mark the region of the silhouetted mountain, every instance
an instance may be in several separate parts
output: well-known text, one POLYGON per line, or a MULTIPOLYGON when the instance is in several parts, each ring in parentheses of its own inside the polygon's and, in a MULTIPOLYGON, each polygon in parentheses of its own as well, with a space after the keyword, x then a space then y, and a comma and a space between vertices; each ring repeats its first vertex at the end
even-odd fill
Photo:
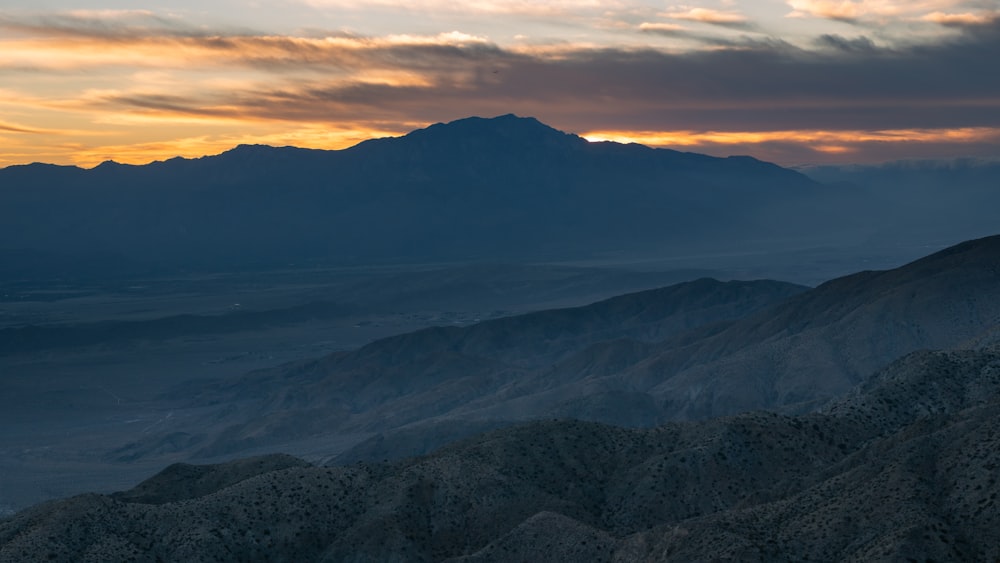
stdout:
MULTIPOLYGON (((594 143, 552 129, 535 120, 508 115, 491 119, 469 118, 416 131, 402 137, 368 141, 346 150, 326 151, 245 145, 216 156, 191 159, 178 158, 142 166, 106 163, 90 170, 37 164, 0 169, 0 251, 21 260, 1 266, 5 275, 28 275, 33 271, 70 271, 71 264, 48 266, 47 256, 98 254, 113 256, 133 269, 159 267, 216 268, 284 265, 291 262, 364 263, 395 261, 568 258, 613 251, 633 252, 681 248, 688 252, 707 246, 734 248, 759 240, 773 241, 806 231, 825 236, 817 208, 830 192, 799 173, 747 157, 718 158, 634 145, 594 143)), ((827 223, 844 225, 843 216, 827 223)))
POLYGON ((996 466, 1000 463, 1000 358, 996 351, 921 352, 899 361, 820 413, 791 417, 768 413, 749 413, 709 421, 631 430, 577 421, 538 422, 488 433, 445 448, 429 456, 392 463, 328 467, 306 466, 289 458, 266 458, 211 467, 174 466, 128 492, 110 496, 84 495, 31 508, 0 522, 0 561, 52 560, 65 561, 158 561, 272 560, 281 561, 663 561, 731 559, 745 561, 864 560, 993 560, 999 557, 996 466))

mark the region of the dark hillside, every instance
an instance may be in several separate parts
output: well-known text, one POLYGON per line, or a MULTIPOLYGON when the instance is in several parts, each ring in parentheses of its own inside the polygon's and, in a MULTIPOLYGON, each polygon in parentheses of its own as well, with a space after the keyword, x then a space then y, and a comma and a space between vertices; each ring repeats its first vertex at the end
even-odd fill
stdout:
POLYGON ((822 413, 791 417, 756 412, 711 421, 633 430, 575 421, 538 422, 486 434, 442 449, 431 455, 390 464, 314 467, 279 458, 271 471, 259 460, 206 468, 174 467, 131 491, 114 496, 86 495, 34 507, 0 523, 0 561, 53 560, 205 561, 264 558, 277 561, 640 561, 701 560, 722 557, 751 561, 892 560, 929 556, 939 560, 991 560, 1000 556, 993 532, 997 526, 995 466, 999 463, 1000 359, 994 352, 921 353, 904 359, 822 413), (926 394, 936 383, 949 391, 926 394), (923 401, 916 410, 907 400, 913 396, 923 401))
POLYGON ((60 269, 46 260, 59 255, 99 254, 118 257, 124 267, 205 269, 276 267, 291 263, 366 264, 393 262, 566 259, 598 255, 603 252, 648 251, 661 255, 665 248, 731 248, 734 242, 781 240, 808 227, 825 237, 816 217, 803 216, 830 192, 801 174, 746 157, 724 159, 640 146, 590 142, 548 127, 533 119, 509 115, 490 119, 470 118, 415 131, 403 137, 372 140, 339 152, 243 145, 220 155, 195 159, 173 159, 137 167, 107 163, 90 170, 42 165, 11 167, 0 171, 0 252, 19 261, 2 266, 9 275, 60 269))

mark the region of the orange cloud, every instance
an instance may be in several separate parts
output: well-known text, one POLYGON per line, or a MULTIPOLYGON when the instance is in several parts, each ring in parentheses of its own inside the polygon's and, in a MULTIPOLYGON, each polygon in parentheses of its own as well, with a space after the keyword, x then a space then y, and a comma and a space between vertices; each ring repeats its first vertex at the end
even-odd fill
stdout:
POLYGON ((943 142, 958 143, 986 142, 1000 138, 1000 129, 971 127, 950 129, 909 129, 866 131, 856 130, 848 131, 797 130, 744 132, 732 131, 593 131, 581 135, 591 141, 613 141, 625 143, 637 143, 653 146, 688 147, 706 145, 739 145, 778 142, 803 144, 822 152, 843 152, 851 150, 848 145, 873 142, 916 143, 943 142))
MULTIPOLYGON (((799 143, 814 152, 845 153, 862 143, 975 142, 976 129, 952 129, 959 137, 943 138, 945 128, 973 124, 997 126, 996 77, 982 72, 976 56, 993 36, 968 33, 968 41, 890 51, 871 44, 830 36, 846 45, 834 58, 821 49, 789 49, 787 45, 732 37, 709 45, 737 46, 744 50, 656 48, 634 31, 649 12, 635 13, 628 28, 637 43, 616 47, 572 41, 500 47, 485 37, 459 32, 371 37, 332 33, 322 37, 235 35, 212 33, 140 11, 88 13, 18 22, 0 13, 0 40, 0 71, 8 88, 0 90, 0 133, 20 144, 3 143, 2 163, 31 154, 54 161, 92 164, 110 157, 129 162, 218 152, 241 142, 336 148, 373 134, 401 132, 434 121, 511 112, 535 116, 558 127, 660 146, 734 146, 744 143, 799 143), (679 128, 679 132, 606 131, 613 128, 679 128), (729 128, 755 131, 773 127, 777 132, 727 133, 729 128), (902 124, 940 129, 888 129, 902 124), (860 130, 831 133, 830 126, 860 130), (948 79, 928 81, 930 74, 948 79)), ((687 31, 688 21, 732 25, 743 18, 736 13, 683 8, 670 21, 641 23, 638 29, 709 41, 687 31)), ((900 8, 902 2, 838 2, 857 9, 900 8)), ((958 26, 960 9, 942 8, 938 20, 958 26)), ((822 2, 794 1, 818 7, 822 2)))
POLYGON ((1000 11, 983 12, 975 13, 968 12, 960 13, 946 13, 938 11, 924 15, 920 19, 924 21, 945 25, 971 26, 980 25, 987 25, 1000 19, 1000 11))
POLYGON ((787 3, 793 10, 788 17, 815 17, 838 20, 852 21, 868 17, 889 18, 902 18, 924 13, 930 11, 947 9, 959 3, 958 0, 787 0, 787 3))
POLYGON ((986 156, 996 153, 993 149, 1000 141, 1000 128, 977 127, 973 128, 933 129, 853 130, 847 131, 821 130, 733 131, 592 131, 583 136, 591 141, 608 140, 620 142, 635 142, 651 146, 693 151, 723 157, 735 154, 748 154, 761 159, 785 165, 828 163, 871 163, 912 158, 949 158, 976 155, 986 156))
POLYGON ((353 0, 300 0, 302 3, 321 8, 335 8, 345 10, 369 10, 373 8, 441 13, 477 14, 537 16, 558 16, 578 13, 582 10, 605 11, 616 6, 621 6, 621 2, 607 2, 600 0, 548 0, 544 2, 521 0, 473 0, 462 2, 457 2, 450 0, 367 0, 363 1, 353 0))
POLYGON ((235 36, 177 37, 169 35, 125 37, 78 37, 12 40, 2 41, 4 55, 0 68, 60 71, 115 66, 132 68, 185 69, 196 65, 203 68, 226 67, 236 64, 245 66, 280 65, 328 67, 338 68, 361 67, 377 64, 381 66, 411 66, 420 62, 421 48, 479 49, 491 46, 488 39, 458 32, 449 32, 430 36, 408 35, 392 35, 378 38, 350 37, 307 38, 284 36, 235 36))
MULTIPOLYGON (((52 147, 48 152, 53 161, 73 164, 84 167, 92 167, 108 160, 126 164, 141 164, 177 157, 195 158, 210 154, 218 154, 241 144, 259 144, 333 150, 346 148, 368 139, 400 135, 409 130, 426 124, 406 125, 400 128, 385 128, 358 123, 358 124, 337 129, 324 124, 276 124, 247 133, 186 136, 174 139, 142 142, 127 142, 119 144, 99 144, 87 145, 78 143, 52 147)), ((9 159, 12 155, 4 155, 9 159)))
POLYGON ((38 129, 7 122, 0 121, 0 131, 4 131, 16 133, 32 133, 36 134, 42 132, 38 129))
MULTIPOLYGON (((209 135, 196 135, 161 141, 84 145, 77 143, 54 147, 49 153, 61 162, 70 162, 87 168, 108 160, 132 164, 140 164, 177 157, 196 157, 223 152, 239 144, 259 144, 324 149, 343 149, 372 138, 398 136, 427 123, 409 123, 387 126, 362 123, 335 128, 325 124, 298 124, 276 123, 253 132, 209 135)), ((868 143, 955 143, 996 142, 1000 139, 1000 129, 984 128, 961 128, 942 130, 819 131, 700 132, 692 131, 653 132, 645 131, 593 131, 581 135, 591 141, 635 142, 651 146, 685 148, 783 143, 802 145, 816 152, 834 155, 857 153, 868 143)), ((7 154, 0 163, 13 164, 17 155, 7 154)))
POLYGON ((642 31, 665 32, 682 32, 688 30, 685 26, 677 24, 661 22, 643 22, 637 27, 642 31))
POLYGON ((661 15, 670 19, 691 21, 721 25, 743 24, 747 22, 747 18, 738 12, 699 8, 692 8, 687 10, 675 11, 670 11, 661 15))

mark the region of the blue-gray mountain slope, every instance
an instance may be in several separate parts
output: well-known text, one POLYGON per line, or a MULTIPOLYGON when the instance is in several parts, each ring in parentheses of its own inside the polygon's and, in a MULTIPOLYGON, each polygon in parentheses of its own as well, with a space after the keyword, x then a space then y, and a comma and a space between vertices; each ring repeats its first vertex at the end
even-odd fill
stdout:
MULTIPOLYGON (((889 362, 916 350, 993 344, 1000 332, 1000 236, 996 236, 964 243, 893 270, 861 273, 834 280, 808 291, 769 282, 718 282, 703 280, 596 304, 586 308, 547 312, 486 322, 470 327, 429 329, 379 341, 354 351, 253 374, 202 391, 201 402, 245 406, 226 419, 227 431, 212 438, 210 451, 228 451, 327 431, 356 432, 402 431, 410 443, 436 443, 414 432, 414 425, 424 425, 428 434, 456 435, 450 423, 480 428, 490 422, 565 416, 629 426, 647 426, 670 420, 694 420, 764 408, 804 413, 843 393, 889 362)), ((368 451, 385 456, 389 445, 383 442, 368 451)))
POLYGON ((211 269, 313 263, 345 264, 442 260, 515 260, 590 256, 603 252, 731 246, 748 241, 772 241, 819 228, 817 217, 802 216, 830 191, 801 174, 747 157, 718 158, 634 145, 595 143, 550 128, 533 119, 508 115, 490 119, 470 118, 432 126, 401 137, 367 141, 346 150, 327 151, 243 145, 220 155, 195 159, 178 158, 141 166, 106 163, 92 169, 37 164, 0 169, 0 257, 7 276, 55 275, 90 269, 128 272, 162 268, 211 269))

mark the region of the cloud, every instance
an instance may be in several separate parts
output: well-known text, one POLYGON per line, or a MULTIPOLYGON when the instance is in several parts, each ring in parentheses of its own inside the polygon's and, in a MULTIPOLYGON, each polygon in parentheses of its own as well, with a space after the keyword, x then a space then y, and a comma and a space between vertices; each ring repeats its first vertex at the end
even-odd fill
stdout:
MULTIPOLYGON (((982 122, 1000 122, 1000 75, 982 72, 1000 53, 999 33, 982 33, 946 43, 904 50, 881 49, 865 38, 848 39, 831 35, 823 38, 826 50, 810 52, 779 42, 736 40, 737 49, 669 53, 648 49, 597 49, 566 45, 555 48, 503 48, 477 37, 458 34, 434 36, 347 37, 308 39, 287 37, 155 38, 126 42, 88 43, 92 51, 131 65, 130 55, 143 50, 176 58, 177 72, 189 72, 192 65, 219 73, 238 68, 253 72, 232 86, 205 82, 184 83, 188 76, 179 76, 174 87, 164 81, 78 97, 78 105, 148 115, 228 119, 333 120, 351 119, 354 112, 431 122, 471 113, 498 114, 513 110, 526 114, 561 115, 577 129, 594 129, 598 120, 672 123, 674 127, 711 128, 730 123, 764 122, 781 129, 802 127, 839 128, 963 127, 982 122)), ((49 59, 62 60, 58 52, 46 52, 49 59)))
POLYGON ((923 21, 934 23, 947 26, 983 26, 992 24, 1000 20, 1000 10, 992 11, 974 13, 970 12, 956 13, 946 13, 938 11, 927 14, 919 18, 923 21))
POLYGON ((743 48, 674 54, 650 50, 568 49, 555 54, 530 50, 518 51, 491 46, 481 59, 475 52, 434 48, 414 55, 409 48, 400 53, 390 46, 357 57, 358 64, 380 63, 387 71, 418 60, 417 80, 360 80, 363 74, 264 81, 237 91, 202 92, 195 96, 158 96, 142 93, 104 97, 99 103, 132 111, 313 121, 327 115, 332 121, 380 114, 431 122, 468 114, 516 113, 557 116, 575 130, 595 129, 601 120, 636 127, 653 123, 671 124, 671 128, 724 129, 740 123, 781 130, 802 128, 898 130, 916 128, 958 128, 979 125, 1000 126, 1000 76, 980 72, 1000 51, 1000 41, 960 42, 905 51, 881 49, 865 41, 829 37, 827 42, 847 46, 831 52, 810 52, 765 42, 743 48))
POLYGON ((379 8, 400 12, 425 12, 441 14, 517 15, 535 17, 544 16, 548 17, 572 14, 578 14, 582 11, 601 13, 624 5, 619 2, 608 2, 600 0, 550 0, 543 2, 523 0, 474 0, 462 2, 446 0, 299 0, 303 3, 317 8, 347 10, 368 10, 379 8))
MULTIPOLYGON (((75 120, 73 127, 112 125, 117 131, 185 130, 177 139, 197 139, 208 133, 213 143, 235 138, 242 129, 255 128, 255 137, 350 124, 358 131, 399 131, 394 124, 416 126, 470 115, 529 114, 568 131, 778 132, 756 143, 788 148, 797 143, 815 155, 841 153, 861 142, 876 155, 886 146, 920 143, 972 147, 976 142, 919 133, 1000 128, 1000 73, 985 72, 1000 55, 1000 23, 958 27, 934 43, 882 46, 865 36, 851 38, 828 34, 801 48, 774 38, 700 37, 685 29, 686 19, 632 25, 648 33, 676 34, 702 42, 698 49, 670 51, 647 47, 599 48, 578 43, 501 46, 484 37, 457 31, 439 34, 364 36, 341 33, 303 37, 194 31, 180 24, 146 35, 116 24, 105 32, 91 25, 62 25, 44 38, 16 37, 5 40, 0 73, 21 91, 0 94, 0 105, 13 106, 24 129, 43 129, 67 116, 75 120), (858 132, 884 132, 850 145, 831 138, 809 143, 796 131, 858 132), (73 91, 25 94, 37 74, 49 85, 64 76, 73 91), (45 112, 61 112, 34 119, 20 117, 45 112)), ((738 150, 744 145, 702 136, 703 144, 738 150)), ((337 140, 313 134, 315 143, 333 147, 337 140)), ((130 21, 144 14, 113 16, 114 21, 130 21)), ((128 144, 108 142, 97 146, 108 150, 128 144)), ((149 155, 158 140, 143 139, 149 155)), ((207 146, 191 141, 184 150, 207 146)))
POLYGON ((379 38, 345 37, 306 38, 283 36, 174 36, 130 34, 110 37, 87 35, 45 40, 31 39, 6 41, 4 45, 5 57, 0 63, 0 69, 70 70, 99 67, 150 68, 156 69, 175 68, 244 66, 251 67, 268 67, 277 72, 286 72, 304 68, 345 68, 358 69, 371 65, 418 68, 430 65, 437 67, 449 60, 462 62, 474 58, 482 59, 500 53, 499 49, 484 38, 457 32, 449 32, 431 36, 393 35, 379 38))
POLYGON ((954 129, 849 130, 783 130, 761 131, 598 131, 584 132, 580 136, 592 141, 610 140, 620 142, 632 142, 654 146, 692 146, 708 144, 733 145, 772 142, 795 142, 822 148, 874 142, 906 142, 913 143, 936 142, 985 142, 1000 139, 1000 128, 969 127, 954 129))
POLYGON ((294 146, 302 148, 336 149, 349 147, 368 139, 400 135, 418 126, 406 123, 388 124, 354 124, 350 127, 338 128, 325 124, 301 124, 287 127, 279 132, 263 130, 250 133, 203 135, 190 136, 164 141, 117 144, 99 144, 91 146, 75 147, 72 152, 73 162, 79 166, 90 167, 112 159, 119 163, 142 164, 157 160, 164 160, 180 156, 191 158, 220 153, 240 144, 265 144, 273 146, 294 146))
POLYGON ((58 37, 133 38, 154 35, 184 37, 198 37, 210 34, 209 30, 189 25, 180 19, 164 16, 145 10, 76 10, 63 13, 43 14, 22 14, 17 16, 0 13, 0 28, 16 33, 30 35, 36 37, 58 37))
POLYGON ((835 34, 825 34, 819 36, 816 40, 817 45, 848 53, 876 53, 878 49, 876 45, 870 38, 861 36, 851 39, 835 34))
POLYGON ((684 10, 677 10, 666 12, 661 16, 671 19, 697 22, 725 26, 745 26, 748 22, 746 17, 738 12, 732 11, 724 11, 702 8, 689 8, 684 10))
POLYGON ((687 131, 593 131, 580 133, 583 137, 591 141, 611 141, 702 152, 724 156, 735 154, 752 154, 757 157, 786 164, 821 161, 830 162, 876 162, 921 156, 927 157, 958 156, 976 153, 990 155, 989 147, 1000 143, 1000 128, 977 127, 952 129, 852 130, 687 131))
POLYGON ((652 32, 670 35, 681 33, 685 34, 691 30, 683 25, 663 22, 643 22, 638 27, 639 30, 646 32, 652 32))
POLYGON ((850 22, 868 18, 891 19, 901 19, 920 15, 931 11, 947 9, 961 2, 958 0, 787 0, 787 3, 793 10, 788 17, 815 17, 850 22))
POLYGON ((4 131, 9 132, 16 133, 37 134, 42 132, 41 130, 33 128, 7 122, 0 121, 0 131, 4 131))

